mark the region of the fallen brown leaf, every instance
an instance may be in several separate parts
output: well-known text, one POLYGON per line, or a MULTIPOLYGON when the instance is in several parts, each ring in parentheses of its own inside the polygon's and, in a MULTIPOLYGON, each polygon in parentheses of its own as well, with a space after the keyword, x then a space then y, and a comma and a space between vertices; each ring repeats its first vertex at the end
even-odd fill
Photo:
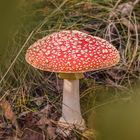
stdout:
POLYGON ((8 101, 4 100, 3 100, 1 101, 0 102, 0 106, 2 109, 5 117, 11 121, 13 125, 14 123, 15 125, 16 119, 16 117, 12 109, 11 105, 8 101))
POLYGON ((25 129, 22 137, 21 140, 41 140, 45 139, 43 138, 43 134, 39 132, 35 131, 31 129, 25 129))
POLYGON ((47 131, 48 135, 50 139, 55 139, 57 136, 55 132, 56 132, 56 128, 51 126, 48 126, 47 131))
POLYGON ((114 7, 110 14, 110 17, 113 17, 117 15, 121 15, 121 17, 129 16, 132 12, 136 5, 137 4, 138 4, 140 0, 131 1, 119 4, 121 1, 119 0, 119 3, 118 1, 115 7, 114 7))

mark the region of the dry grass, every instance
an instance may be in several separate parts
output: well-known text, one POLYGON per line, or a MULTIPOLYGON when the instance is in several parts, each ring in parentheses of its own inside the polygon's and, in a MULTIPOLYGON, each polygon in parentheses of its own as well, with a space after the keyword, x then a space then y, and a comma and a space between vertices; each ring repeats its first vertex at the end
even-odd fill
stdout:
MULTIPOLYGON (((133 87, 139 79, 140 73, 140 42, 139 38, 140 34, 140 16, 139 18, 140 10, 140 3, 134 6, 133 12, 129 8, 127 13, 122 13, 123 10, 119 11, 118 5, 122 4, 122 0, 115 1, 109 0, 100 1, 96 0, 70 0, 72 1, 64 0, 45 0, 47 1, 36 0, 33 2, 29 2, 22 0, 18 5, 18 9, 19 15, 13 28, 10 32, 9 37, 5 44, 0 48, 0 52, 5 51, 1 56, 0 66, 0 100, 5 99, 9 101, 18 119, 24 114, 31 112, 34 113, 40 110, 50 102, 54 107, 59 118, 61 111, 61 106, 62 80, 58 79, 57 75, 53 73, 39 71, 29 66, 24 59, 26 49, 36 40, 50 33, 64 29, 75 29, 87 32, 92 35, 95 35, 104 38, 116 46, 120 53, 121 57, 120 63, 116 66, 110 69, 102 71, 90 72, 85 74, 85 79, 81 80, 81 97, 82 111, 84 116, 87 120, 92 111, 106 105, 109 105, 117 101, 130 99, 129 97, 133 96, 135 92, 133 87)), ((23 129, 19 130, 23 132, 23 129)))

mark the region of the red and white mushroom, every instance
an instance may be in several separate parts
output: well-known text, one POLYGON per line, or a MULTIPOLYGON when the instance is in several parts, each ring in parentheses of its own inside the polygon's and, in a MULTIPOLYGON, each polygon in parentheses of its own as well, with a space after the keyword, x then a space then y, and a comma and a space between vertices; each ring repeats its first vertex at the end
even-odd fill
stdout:
POLYGON ((101 69, 104 69, 113 66, 119 62, 120 58, 120 57, 119 53, 115 47, 105 40, 98 37, 92 36, 88 34, 79 31, 73 30, 63 30, 65 31, 56 32, 41 39, 36 42, 27 50, 26 57, 26 61, 34 67, 45 71, 49 71, 59 73, 63 73, 64 77, 66 77, 64 80, 63 99, 62 112, 62 116, 59 121, 60 123, 62 122, 70 125, 70 124, 75 126, 78 128, 85 128, 85 123, 82 117, 80 109, 79 94, 79 81, 78 77, 79 73, 83 73, 89 71, 93 71, 101 69), (76 79, 72 79, 70 74, 74 74, 76 77, 76 79))

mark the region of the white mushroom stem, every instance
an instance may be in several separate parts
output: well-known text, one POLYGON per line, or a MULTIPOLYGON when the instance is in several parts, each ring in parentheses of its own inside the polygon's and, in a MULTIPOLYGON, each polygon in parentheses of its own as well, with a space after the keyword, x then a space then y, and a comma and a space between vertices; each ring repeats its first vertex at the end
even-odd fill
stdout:
POLYGON ((79 89, 79 80, 70 80, 64 79, 64 83, 63 96, 62 113, 62 117, 60 118, 59 123, 61 123, 61 122, 65 124, 70 126, 74 126, 78 129, 85 129, 85 122, 82 117, 80 107, 79 89))

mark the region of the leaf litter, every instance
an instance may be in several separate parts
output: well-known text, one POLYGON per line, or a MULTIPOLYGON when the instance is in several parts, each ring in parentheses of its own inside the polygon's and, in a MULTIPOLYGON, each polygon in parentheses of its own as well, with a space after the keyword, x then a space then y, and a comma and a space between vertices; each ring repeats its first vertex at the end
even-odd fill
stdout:
MULTIPOLYGON (((54 107, 54 106, 49 104, 45 106, 42 110, 36 112, 26 111, 28 112, 23 112, 16 117, 14 113, 12 108, 11 103, 6 100, 1 100, 0 105, 2 111, 0 118, 0 139, 2 140, 6 139, 17 140, 45 140, 45 136, 49 139, 57 140, 61 139, 63 140, 67 140, 70 138, 64 138, 64 137, 57 134, 56 131, 57 120, 59 119, 59 114, 54 107)), ((134 25, 132 24, 128 18, 129 16, 132 12, 136 2, 137 4, 138 0, 136 0, 133 5, 131 2, 119 4, 116 7, 113 12, 110 13, 110 20, 115 22, 114 17, 119 17, 120 15, 122 22, 122 24, 128 28, 132 31, 135 31, 134 25)), ((84 24, 85 28, 95 29, 100 26, 99 23, 95 22, 94 24, 84 24)), ((93 5, 87 3, 83 5, 83 9, 86 11, 87 9, 92 10, 93 6, 93 5)), ((113 33, 108 32, 108 34, 115 34, 114 31, 116 31, 115 26, 111 26, 112 30, 109 30, 113 33)), ((42 97, 39 101, 38 98, 36 103, 39 107, 42 103, 42 97)), ((71 137, 70 140, 77 140, 77 138, 75 137, 71 137)), ((89 133, 90 132, 88 132, 84 134, 83 134, 86 138, 89 133)), ((80 16, 78 12, 76 16, 80 16)), ((139 25, 138 28, 139 30, 139 25)))

